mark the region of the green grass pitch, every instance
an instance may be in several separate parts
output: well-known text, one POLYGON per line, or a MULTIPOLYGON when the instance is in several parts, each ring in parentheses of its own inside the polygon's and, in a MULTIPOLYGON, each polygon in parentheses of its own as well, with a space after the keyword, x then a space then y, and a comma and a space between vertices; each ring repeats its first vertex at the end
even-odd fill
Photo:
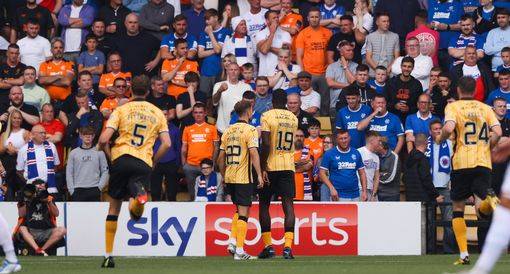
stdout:
MULTIPOLYGON (((92 257, 20 257, 23 269, 21 273, 51 274, 64 273, 76 274, 81 273, 120 273, 124 274, 161 273, 177 273, 181 274, 190 273, 196 274, 203 273, 267 274, 265 273, 293 274, 355 273, 398 274, 433 273, 437 274, 446 273, 455 273, 469 269, 477 258, 473 257, 471 266, 453 266, 452 264, 458 255, 429 255, 425 256, 377 256, 369 257, 365 256, 351 257, 298 257, 292 261, 288 261, 278 258, 269 260, 235 261, 228 257, 174 257, 165 258, 157 257, 115 257, 116 269, 100 269, 102 258, 92 257)), ((510 257, 508 254, 499 261, 494 273, 510 273, 510 257)))

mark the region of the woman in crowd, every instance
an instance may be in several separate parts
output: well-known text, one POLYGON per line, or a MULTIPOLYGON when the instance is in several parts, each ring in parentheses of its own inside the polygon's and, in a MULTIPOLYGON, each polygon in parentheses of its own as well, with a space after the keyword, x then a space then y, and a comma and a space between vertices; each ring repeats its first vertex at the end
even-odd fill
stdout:
POLYGON ((239 8, 235 2, 231 2, 227 4, 226 3, 224 10, 222 14, 222 18, 221 25, 223 28, 227 28, 230 29, 231 27, 231 20, 232 18, 240 15, 239 8))
POLYGON ((287 89, 290 87, 297 85, 297 80, 296 82, 297 75, 301 70, 300 66, 291 63, 291 55, 290 50, 286 48, 279 49, 278 60, 278 64, 274 71, 273 76, 268 77, 270 86, 273 89, 287 89))
POLYGON ((21 127, 22 122, 23 120, 21 112, 17 110, 14 110, 10 113, 6 130, 1 136, 0 147, 0 158, 7 172, 5 178, 7 185, 7 189, 6 198, 9 200, 13 200, 17 191, 19 190, 20 186, 19 180, 16 171, 16 163, 18 150, 26 144, 29 140, 29 132, 21 127))

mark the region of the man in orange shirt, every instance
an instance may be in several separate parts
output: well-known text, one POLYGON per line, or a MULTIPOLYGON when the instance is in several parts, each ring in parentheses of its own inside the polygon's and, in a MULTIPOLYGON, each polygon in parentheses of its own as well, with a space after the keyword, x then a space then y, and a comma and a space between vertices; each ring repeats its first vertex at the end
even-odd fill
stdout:
POLYGON ((74 74, 74 62, 63 60, 64 44, 63 39, 57 38, 53 38, 51 45, 52 59, 41 63, 39 71, 39 82, 47 91, 50 97, 54 101, 64 101, 71 93, 71 87, 74 74))
POLYGON ((168 82, 168 87, 167 91, 168 95, 174 96, 176 98, 187 90, 187 85, 185 84, 184 77, 187 72, 192 71, 198 73, 198 63, 195 61, 187 60, 186 58, 188 50, 187 40, 179 38, 174 41, 175 48, 174 53, 176 57, 175 59, 165 59, 162 64, 161 75, 163 81, 168 82))
POLYGON ((329 89, 325 77, 325 72, 328 64, 327 61, 327 44, 333 33, 327 28, 320 26, 320 22, 321 14, 319 8, 313 7, 309 10, 308 17, 309 26, 304 29, 297 35, 296 42, 296 56, 297 64, 301 67, 302 71, 306 71, 312 74, 312 87, 321 94, 321 115, 327 116, 330 104, 329 99, 329 89))
POLYGON ((295 178, 295 200, 313 200, 312 191, 312 178, 313 160, 311 156, 309 148, 304 144, 305 137, 304 132, 299 128, 294 135, 294 147, 295 149, 294 154, 295 172, 294 176, 295 178))
POLYGON ((292 38, 291 55, 292 53, 292 61, 296 61, 296 39, 297 35, 303 26, 303 18, 300 14, 293 12, 292 8, 293 6, 293 0, 280 0, 281 9, 279 15, 280 28, 290 34, 292 38))
POLYGON ((323 151, 323 140, 320 136, 320 129, 321 125, 319 121, 316 119, 312 119, 309 123, 308 134, 309 132, 309 137, 307 137, 304 141, 304 145, 310 149, 310 153, 314 160, 314 165, 316 164, 318 159, 322 157, 323 151))
POLYGON ((199 102, 194 105, 192 114, 195 121, 195 124, 185 127, 182 138, 181 159, 190 197, 191 202, 194 200, 195 190, 194 186, 196 177, 201 175, 200 165, 201 159, 212 159, 215 164, 219 149, 219 138, 217 130, 215 126, 209 124, 205 122, 206 114, 206 108, 205 104, 199 102))
POLYGON ((116 91, 115 96, 106 98, 100 106, 100 110, 106 121, 110 116, 111 114, 117 107, 129 102, 129 99, 125 97, 125 93, 127 89, 127 81, 123 78, 115 78, 113 87, 114 86, 116 91))
POLYGON ((107 97, 115 96, 115 90, 114 83, 115 79, 120 78, 124 78, 127 82, 128 87, 126 90, 125 96, 129 97, 130 95, 131 80, 132 76, 131 72, 121 72, 122 62, 122 58, 118 52, 112 52, 108 57, 108 67, 110 72, 102 74, 100 79, 99 86, 99 91, 107 97))

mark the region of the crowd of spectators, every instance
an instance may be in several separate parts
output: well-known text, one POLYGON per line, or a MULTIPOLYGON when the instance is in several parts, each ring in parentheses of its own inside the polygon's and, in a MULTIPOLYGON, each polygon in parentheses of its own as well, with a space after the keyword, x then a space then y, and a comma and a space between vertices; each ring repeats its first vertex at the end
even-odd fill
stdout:
POLYGON ((261 130, 260 116, 272 107, 272 92, 280 88, 288 93, 287 108, 298 117, 299 129, 294 135, 296 200, 400 201, 403 192, 405 199, 426 202, 447 200, 453 143, 436 144, 431 137, 440 133, 445 105, 457 99, 456 84, 462 76, 476 79, 475 99, 492 105, 504 129, 504 136, 509 137, 510 67, 510 5, 509 1, 411 0, 301 0, 178 1, 80 0, 21 1, 4 1, 0 11, 0 47, 2 60, 0 67, 1 176, 0 200, 13 201, 25 184, 38 180, 46 182, 48 191, 60 200, 98 201, 108 182, 108 164, 106 154, 96 148, 97 140, 114 108, 129 102, 131 77, 144 74, 152 78, 147 100, 161 109, 167 118, 173 147, 155 166, 150 185, 152 200, 176 201, 181 191, 189 201, 222 201, 230 199, 223 191, 221 175, 215 171, 221 133, 238 119, 232 109, 239 100, 250 101, 255 112, 249 123, 261 130), (333 132, 320 133, 327 123, 333 132))

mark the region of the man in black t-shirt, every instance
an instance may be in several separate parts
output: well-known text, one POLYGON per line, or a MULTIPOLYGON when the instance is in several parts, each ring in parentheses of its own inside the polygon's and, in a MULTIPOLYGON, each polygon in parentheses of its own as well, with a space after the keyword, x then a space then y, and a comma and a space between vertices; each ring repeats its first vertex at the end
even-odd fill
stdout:
POLYGON ((166 117, 168 122, 173 121, 176 117, 176 101, 174 97, 170 95, 166 94, 166 90, 164 88, 164 82, 160 76, 153 76, 151 79, 151 92, 147 95, 146 101, 151 103, 157 107, 162 110, 166 117))
POLYGON ((36 0, 27 0, 25 6, 21 7, 16 11, 16 15, 13 19, 10 37, 10 43, 16 43, 16 41, 26 36, 25 31, 25 25, 28 19, 34 19, 38 21, 40 26, 39 35, 47 39, 53 36, 51 34, 55 31, 55 27, 50 13, 48 9, 41 7, 37 4, 36 0))
POLYGON ((336 61, 340 58, 340 54, 338 49, 338 45, 343 41, 348 41, 352 43, 354 47, 354 56, 353 61, 359 64, 361 63, 361 50, 365 42, 366 34, 354 28, 353 18, 349 15, 345 15, 340 18, 340 32, 333 35, 330 39, 328 43, 327 52, 328 64, 334 63, 336 61))
POLYGON ((20 86, 13 86, 10 90, 9 97, 10 101, 10 105, 0 105, 0 121, 2 124, 2 130, 4 131, 6 127, 9 115, 15 108, 21 112, 23 120, 21 126, 23 129, 30 131, 34 125, 38 124, 40 120, 39 116, 39 112, 37 108, 31 105, 25 104, 22 90, 20 86))
POLYGON ((19 61, 19 46, 15 44, 10 44, 7 49, 7 53, 6 54, 7 58, 5 63, 0 64, 0 104, 5 105, 9 104, 9 92, 12 86, 22 86, 24 82, 23 73, 26 66, 19 61))
POLYGON ((124 21, 126 16, 132 11, 126 7, 122 4, 122 0, 110 0, 109 3, 101 7, 98 14, 98 18, 105 22, 106 28, 106 33, 113 35, 126 32, 125 31, 124 21))
POLYGON ((125 24, 127 31, 115 39, 114 44, 114 50, 119 52, 123 60, 123 71, 130 71, 135 76, 143 74, 154 75, 158 74, 159 70, 155 68, 158 67, 160 59, 159 51, 160 45, 160 41, 152 35, 140 30, 138 15, 131 13, 126 17, 125 24))
MULTIPOLYGON (((100 51, 107 57, 111 51, 113 46, 113 38, 110 36, 106 36, 105 33, 106 26, 104 21, 100 19, 95 19, 91 26, 92 35, 93 33, 97 38, 97 45, 96 49, 100 51)), ((87 48, 85 43, 84 43, 81 48, 81 52, 83 52, 87 51, 87 48)))
POLYGON ((199 75, 195 72, 190 71, 185 74, 184 81, 187 86, 187 91, 183 93, 178 96, 177 101, 176 111, 177 117, 180 121, 180 126, 182 130, 187 126, 193 125, 195 122, 192 113, 193 108, 194 104, 200 102, 206 105, 207 99, 207 95, 203 92, 199 90, 199 75))
POLYGON ((312 115, 305 111, 301 110, 301 98, 299 94, 297 93, 292 93, 287 96, 287 106, 288 110, 295 114, 298 119, 298 128, 301 129, 305 133, 305 137, 308 137, 308 130, 310 122, 314 119, 312 115))

